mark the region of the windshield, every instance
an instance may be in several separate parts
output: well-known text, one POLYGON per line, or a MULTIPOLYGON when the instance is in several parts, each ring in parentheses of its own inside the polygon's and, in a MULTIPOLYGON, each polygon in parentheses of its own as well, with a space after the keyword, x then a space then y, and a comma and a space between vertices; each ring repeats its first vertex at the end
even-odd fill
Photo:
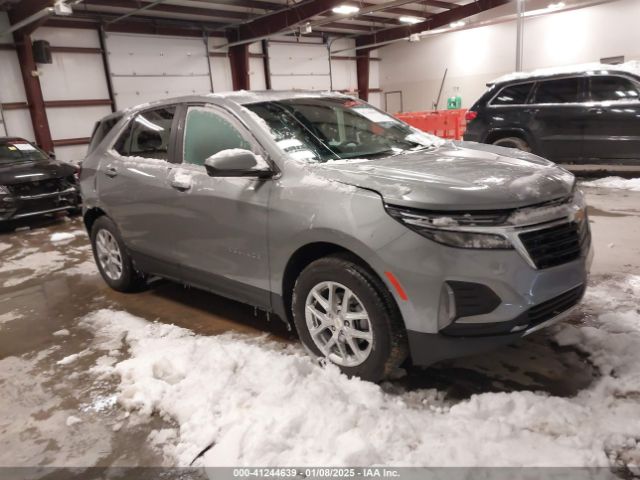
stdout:
POLYGON ((17 139, 13 139, 11 140, 0 140, 0 163, 10 163, 24 161, 45 160, 49 157, 42 151, 35 146, 25 140, 17 139))
POLYGON ((440 144, 442 140, 437 137, 424 133, 365 103, 349 98, 297 98, 287 100, 263 102, 245 105, 245 107, 260 117, 265 123, 279 147, 293 158, 315 162, 323 162, 339 160, 370 159, 386 157, 404 152, 432 147, 440 144))

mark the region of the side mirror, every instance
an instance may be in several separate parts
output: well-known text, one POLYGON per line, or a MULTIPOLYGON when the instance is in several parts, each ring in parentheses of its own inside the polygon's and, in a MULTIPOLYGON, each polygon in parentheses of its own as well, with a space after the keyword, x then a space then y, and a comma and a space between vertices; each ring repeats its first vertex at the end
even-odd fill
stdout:
POLYGON ((241 149, 227 149, 219 152, 206 159, 204 165, 209 176, 216 177, 249 177, 268 178, 274 175, 262 158, 257 157, 252 151, 241 149))
POLYGON ((48 152, 48 154, 49 158, 55 160, 56 158, 55 152, 53 151, 52 151, 48 152))

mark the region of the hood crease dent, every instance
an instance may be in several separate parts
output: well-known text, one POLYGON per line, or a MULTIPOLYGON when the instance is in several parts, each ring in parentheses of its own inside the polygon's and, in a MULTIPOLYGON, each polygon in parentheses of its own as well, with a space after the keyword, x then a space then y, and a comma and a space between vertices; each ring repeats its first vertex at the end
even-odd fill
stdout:
POLYGON ((552 163, 532 154, 511 149, 467 142, 449 142, 442 147, 432 150, 406 153, 387 158, 353 163, 332 163, 316 164, 316 174, 330 180, 378 192, 386 203, 416 208, 443 210, 477 210, 518 208, 538 204, 568 196, 572 191, 575 179, 572 174, 552 163))

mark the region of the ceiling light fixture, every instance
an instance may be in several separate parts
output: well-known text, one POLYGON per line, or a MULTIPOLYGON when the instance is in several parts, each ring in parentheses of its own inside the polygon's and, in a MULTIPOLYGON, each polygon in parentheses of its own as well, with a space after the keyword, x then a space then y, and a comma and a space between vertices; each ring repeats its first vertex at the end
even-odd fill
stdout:
POLYGON ((357 13, 360 9, 359 7, 351 5, 342 5, 335 7, 331 10, 337 14, 342 14, 347 15, 357 13))
POLYGON ((398 19, 401 23, 412 24, 416 24, 421 22, 425 20, 422 18, 411 16, 402 16, 398 19))
POLYGON ((450 22, 450 27, 453 28, 458 28, 463 27, 467 24, 466 23, 465 21, 456 21, 451 23, 450 22))
POLYGON ((565 7, 566 6, 565 2, 559 1, 561 2, 550 3, 547 8, 550 10, 557 10, 565 7))

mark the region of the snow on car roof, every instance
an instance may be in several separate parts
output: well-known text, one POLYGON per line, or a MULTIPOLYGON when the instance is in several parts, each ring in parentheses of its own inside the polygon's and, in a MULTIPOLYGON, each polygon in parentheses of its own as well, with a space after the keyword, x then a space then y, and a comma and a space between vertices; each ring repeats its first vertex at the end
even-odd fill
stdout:
POLYGON ((226 100, 241 105, 267 101, 274 101, 298 98, 334 98, 338 97, 351 98, 355 97, 336 91, 300 90, 274 90, 252 91, 240 90, 226 92, 190 95, 168 98, 129 107, 108 116, 134 113, 152 107, 161 107, 167 105, 193 101, 200 101, 207 98, 226 100))
POLYGON ((272 90, 252 91, 241 90, 237 91, 207 94, 208 97, 227 99, 239 104, 247 104, 264 101, 273 101, 297 98, 341 97, 346 95, 339 92, 333 91, 303 90, 281 90, 283 91, 272 90))
POLYGON ((592 72, 602 73, 603 72, 622 72, 631 73, 635 75, 640 75, 640 61, 630 61, 625 63, 616 65, 597 63, 590 63, 557 67, 538 69, 527 72, 515 72, 504 75, 488 83, 487 85, 509 82, 515 80, 527 79, 539 77, 544 77, 558 75, 574 74, 592 72))

